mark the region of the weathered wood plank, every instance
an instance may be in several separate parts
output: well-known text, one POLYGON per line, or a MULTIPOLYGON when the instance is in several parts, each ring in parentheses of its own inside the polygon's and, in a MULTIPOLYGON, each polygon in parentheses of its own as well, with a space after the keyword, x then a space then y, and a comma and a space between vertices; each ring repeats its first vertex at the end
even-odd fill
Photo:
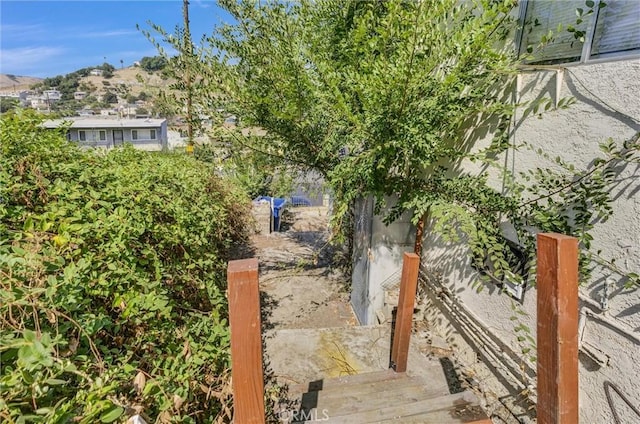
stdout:
POLYGON ((578 406, 578 242, 576 238, 558 234, 538 234, 537 289, 537 369, 538 387, 537 418, 539 424, 558 424, 577 423, 579 415, 578 406))
POLYGON ((405 424, 493 424, 492 420, 482 413, 482 417, 478 418, 476 415, 477 407, 471 407, 474 409, 468 409, 460 408, 452 411, 448 410, 436 411, 404 417, 393 418, 388 420, 376 421, 376 424, 390 423, 405 424))
POLYGON ((420 257, 414 253, 404 253, 403 261, 403 265, 395 327, 393 331, 393 339, 391 357, 391 367, 397 372, 405 372, 407 368, 407 363, 410 339, 417 286, 418 273, 420 262, 420 257))
POLYGON ((234 422, 243 424, 264 423, 265 419, 261 330, 260 303, 258 283, 258 260, 254 258, 229 262, 227 271, 229 306, 229 318, 231 337, 232 378, 234 402, 234 422))
MULTIPOLYGON (((477 405, 477 400, 474 395, 469 392, 460 393, 420 400, 408 403, 393 405, 388 405, 383 398, 378 398, 379 402, 379 407, 371 410, 336 416, 330 415, 330 411, 326 411, 329 418, 324 423, 336 424, 343 423, 347 424, 356 423, 369 423, 395 419, 400 419, 400 422, 406 422, 399 417, 409 417, 421 414, 432 413, 438 411, 446 411, 449 416, 457 420, 444 421, 451 423, 468 422, 473 422, 473 417, 476 421, 482 417, 482 412, 477 405), (465 418, 468 413, 469 419, 465 418)), ((320 409, 317 411, 325 412, 320 409)))
POLYGON ((306 392, 323 390, 328 391, 335 388, 341 388, 346 385, 359 384, 384 380, 406 378, 406 374, 402 373, 397 373, 390 369, 386 369, 386 370, 334 377, 300 384, 289 385, 288 392, 293 395, 300 395, 306 392))
POLYGON ((352 414, 358 412, 373 410, 389 405, 397 405, 416 402, 429 398, 433 398, 448 395, 448 391, 444 393, 440 390, 431 388, 422 381, 408 379, 383 382, 375 384, 366 384, 354 387, 352 391, 346 390, 342 392, 314 392, 302 397, 302 406, 308 408, 315 407, 319 410, 326 411, 328 415, 333 416, 352 414), (314 402, 306 402, 307 398, 314 402))
POLYGON ((385 391, 389 391, 406 387, 411 387, 426 388, 427 386, 426 382, 421 379, 415 379, 404 378, 400 379, 394 379, 382 381, 348 385, 341 387, 336 387, 326 390, 318 391, 320 399, 333 399, 347 396, 354 397, 365 397, 372 393, 380 393, 385 391))

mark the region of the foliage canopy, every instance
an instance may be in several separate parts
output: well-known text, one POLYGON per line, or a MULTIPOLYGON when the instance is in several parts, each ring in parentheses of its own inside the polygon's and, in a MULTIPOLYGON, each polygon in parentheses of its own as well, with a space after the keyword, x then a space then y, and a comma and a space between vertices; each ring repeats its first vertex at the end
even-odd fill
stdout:
MULTIPOLYGON (((221 101, 248 125, 266 129, 267 136, 245 141, 252 149, 322 173, 335 194, 336 226, 349 215, 354 199, 372 194, 381 208, 391 197, 398 200, 386 218, 389 223, 406 210, 412 210, 415 223, 429 213, 440 233, 457 240, 462 232, 469 243, 475 264, 499 281, 506 277, 522 283, 522 277, 512 272, 514 258, 501 233, 504 222, 513 226, 530 262, 534 259, 535 239, 529 229, 570 234, 579 238, 582 246, 581 269, 586 280, 595 261, 615 269, 615 265, 591 251, 591 228, 612 214, 610 191, 623 165, 638 161, 638 140, 602 141, 603 156, 581 168, 550 157, 549 166, 563 165, 561 171, 542 167, 527 175, 513 174, 499 163, 498 157, 508 149, 530 149, 527 145, 514 145, 509 133, 517 106, 537 115, 552 109, 551 99, 541 98, 530 104, 518 104, 513 94, 519 62, 512 44, 518 23, 513 11, 518 2, 485 0, 461 2, 455 0, 410 2, 399 0, 376 2, 326 0, 289 3, 224 0, 219 3, 236 19, 237 24, 220 26, 209 40, 211 51, 200 53, 200 73, 212 88, 207 97, 221 101)), ((626 275, 630 285, 639 283, 637 274, 626 275)), ((564 98, 556 107, 568 108, 573 100, 564 98)))
POLYGON ((209 168, 185 155, 149 154, 129 147, 105 152, 81 150, 64 139, 64 134, 41 129, 39 117, 19 113, 4 117, 0 123, 0 341, 0 415, 2 422, 109 422, 117 420, 127 408, 174 422, 213 421, 218 414, 228 414, 226 395, 229 337, 227 325, 224 268, 233 247, 244 242, 248 205, 243 194, 213 174, 209 168))
MULTIPOLYGON (((489 126, 509 117, 512 109, 501 90, 515 73, 513 58, 502 42, 509 32, 508 15, 515 2, 480 2, 434 1, 412 2, 396 1, 378 2, 306 1, 294 4, 269 3, 258 7, 252 2, 221 2, 240 23, 220 28, 211 41, 216 53, 209 57, 208 67, 223 78, 222 89, 244 120, 268 130, 259 149, 281 155, 291 161, 316 169, 329 180, 338 201, 338 217, 345 214, 354 198, 371 193, 381 201, 390 195, 400 196, 400 209, 415 208, 417 218, 427 210, 428 202, 418 201, 453 170, 467 154, 470 147, 464 136, 471 119, 479 119, 472 124, 489 126)), ((494 147, 500 148, 501 137, 497 137, 494 147)))

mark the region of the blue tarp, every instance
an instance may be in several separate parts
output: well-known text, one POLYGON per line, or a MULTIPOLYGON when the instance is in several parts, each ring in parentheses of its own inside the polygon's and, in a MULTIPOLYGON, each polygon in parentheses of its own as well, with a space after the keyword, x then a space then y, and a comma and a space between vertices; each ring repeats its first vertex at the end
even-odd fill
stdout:
POLYGON ((287 202, 287 200, 283 198, 278 198, 267 196, 259 196, 253 201, 267 201, 271 205, 272 223, 272 231, 279 231, 280 227, 281 211, 287 202))
POLYGON ((268 202, 271 206, 271 212, 272 218, 271 231, 280 231, 280 222, 282 214, 282 211, 286 205, 297 206, 311 206, 311 201, 307 198, 303 196, 293 196, 288 199, 266 196, 259 196, 253 201, 260 202, 268 202))

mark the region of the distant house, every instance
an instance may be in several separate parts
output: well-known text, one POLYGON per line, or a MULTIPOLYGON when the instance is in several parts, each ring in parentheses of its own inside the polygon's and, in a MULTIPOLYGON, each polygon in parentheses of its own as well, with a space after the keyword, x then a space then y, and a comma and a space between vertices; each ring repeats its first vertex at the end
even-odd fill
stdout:
POLYGON ((135 118, 136 114, 136 110, 138 107, 134 104, 122 104, 118 106, 118 111, 120 115, 124 118, 135 118))
POLYGON ((87 93, 83 91, 77 91, 73 93, 73 96, 75 100, 82 100, 86 98, 87 97, 87 93))
POLYGON ((61 98, 61 92, 56 89, 51 89, 49 90, 44 90, 43 93, 43 98, 47 101, 52 101, 50 102, 59 101, 61 98))
POLYGON ((92 116, 95 114, 93 110, 87 107, 84 108, 77 111, 76 112, 77 115, 82 117, 83 116, 92 116))
POLYGON ((102 76, 103 72, 101 69, 93 69, 90 71, 90 75, 95 76, 102 76))
POLYGON ((167 146, 167 119, 110 119, 94 117, 76 117, 46 121, 42 124, 46 128, 53 129, 68 126, 67 137, 69 141, 76 142, 83 146, 92 147, 113 148, 128 143, 141 150, 154 151, 166 150, 167 146))

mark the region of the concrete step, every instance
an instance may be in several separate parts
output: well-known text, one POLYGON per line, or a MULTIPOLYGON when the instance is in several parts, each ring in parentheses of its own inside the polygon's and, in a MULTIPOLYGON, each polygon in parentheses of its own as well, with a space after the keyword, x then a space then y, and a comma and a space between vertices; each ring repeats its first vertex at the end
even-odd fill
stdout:
MULTIPOLYGON (((291 392, 300 391, 298 385, 322 379, 326 383, 330 379, 355 374, 363 374, 387 371, 389 367, 390 345, 390 326, 359 326, 315 329, 293 329, 271 330, 265 332, 265 361, 269 366, 273 374, 281 384, 286 384, 291 388, 291 392)), ((433 358, 428 358, 421 354, 415 345, 411 344, 408 361, 408 375, 426 376, 430 382, 440 387, 446 387, 446 379, 439 361, 433 358)))

